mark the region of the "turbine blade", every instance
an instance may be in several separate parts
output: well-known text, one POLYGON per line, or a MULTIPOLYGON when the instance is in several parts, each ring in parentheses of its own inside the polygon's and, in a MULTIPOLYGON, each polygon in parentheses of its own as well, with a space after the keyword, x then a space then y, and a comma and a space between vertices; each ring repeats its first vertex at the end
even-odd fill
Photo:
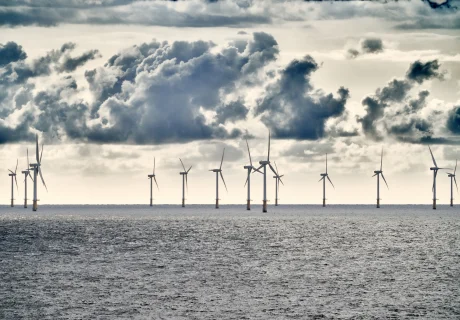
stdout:
POLYGON ((279 172, 277 167, 276 162, 274 162, 277 174, 278 176, 278 172, 279 172))
POLYGON ((277 172, 276 172, 273 167, 270 163, 268 164, 273 173, 277 176, 278 176, 277 172))
POLYGON ((436 177, 437 175, 437 170, 435 170, 434 173, 434 177, 432 190, 434 191, 436 177))
POLYGON ((185 173, 186 171, 185 167, 181 159, 180 160, 180 161, 184 170, 185 173))
POLYGON ((326 175, 327 173, 327 152, 326 154, 326 175))
POLYGON ((278 179, 283 185, 284 187, 284 184, 281 178, 281 177, 282 176, 278 177, 278 179))
POLYGON ((17 188, 18 191, 18 185, 16 175, 14 175, 14 178, 17 188))
POLYGON ((454 171, 454 175, 455 175, 457 166, 457 161, 456 159, 456 163, 454 171))
POLYGON ((380 171, 382 171, 383 163, 383 148, 382 146, 381 157, 381 164, 380 171))
POLYGON ((15 173, 9 169, 7 170, 13 174, 15 173))
POLYGON ((228 192, 228 191, 223 175, 221 170, 220 172, 219 172, 225 187, 227 192, 228 192))
POLYGON ((249 179, 249 176, 248 176, 244 185, 244 188, 247 184, 249 179))
POLYGON ((30 171, 28 171, 28 175, 31 179, 33 183, 34 181, 34 180, 31 174, 30 175, 30 171))
POLYGON ((382 172, 381 175, 389 191, 389 187, 385 178, 382 172))
POLYGON ((246 141, 249 157, 251 167, 252 165, 252 161, 249 147, 248 142, 246 137, 246 141))
POLYGON ((29 162, 28 147, 27 149, 27 169, 31 168, 30 167, 29 162))
POLYGON ((156 162, 156 160, 154 156, 154 161, 153 174, 155 174, 156 162))
POLYGON ((46 190, 47 190, 48 192, 47 187, 42 174, 41 167, 39 166, 38 168, 39 174, 43 184, 44 185, 46 190))
POLYGON ((330 178, 328 177, 330 176, 326 176, 329 181, 335 190, 335 187, 332 182, 330 178))
POLYGON ((224 158, 225 149, 224 147, 221 161, 220 168, 221 170, 222 166, 224 158))
POLYGON ((252 173, 256 171, 263 174, 261 171, 258 170, 260 169, 265 165, 262 165, 256 169, 254 169, 254 171, 252 173))
POLYGON ((188 174, 185 174, 185 179, 187 192, 188 194, 188 174))
POLYGON ((191 165, 190 168, 185 172, 188 174, 192 167, 191 165))
POLYGON ((156 184, 158 191, 159 189, 159 187, 155 176, 153 177, 156 184))
POLYGON ((456 185, 457 191, 458 193, 458 186, 456 181, 456 177, 454 175, 453 179, 454 177, 454 181, 456 185))
POLYGON ((38 134, 36 134, 36 160, 38 164, 39 162, 39 155, 38 140, 38 134))
POLYGON ((271 133, 269 130, 269 137, 268 150, 268 154, 267 161, 269 161, 270 157, 270 145, 271 133))
POLYGON ((16 167, 14 173, 15 174, 16 174, 18 165, 18 158, 17 161, 16 167))
POLYGON ((262 174, 264 173, 260 171, 254 167, 252 167, 252 171, 253 170, 252 172, 257 171, 258 172, 262 174))
POLYGON ((323 176, 318 182, 322 181, 325 177, 323 176))
POLYGON ((42 144, 41 154, 40 155, 40 159, 39 163, 41 164, 43 153, 44 145, 42 144))
POLYGON ((437 166, 437 165, 434 157, 431 149, 429 145, 429 148, 433 162, 435 166, 436 168, 437 166))
POLYGON ((377 175, 377 173, 376 173, 371 177, 373 177, 377 175))

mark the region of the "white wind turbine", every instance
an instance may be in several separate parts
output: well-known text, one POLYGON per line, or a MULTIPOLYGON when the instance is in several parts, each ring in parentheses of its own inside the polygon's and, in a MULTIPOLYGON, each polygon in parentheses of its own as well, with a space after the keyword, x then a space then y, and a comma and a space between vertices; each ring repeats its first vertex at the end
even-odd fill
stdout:
POLYGON ((270 143, 271 135, 269 131, 268 151, 268 153, 267 160, 259 161, 260 167, 256 169, 256 171, 260 171, 258 170, 263 167, 263 212, 267 212, 267 205, 266 192, 267 188, 266 188, 267 164, 276 176, 276 172, 270 163, 270 143))
POLYGON ((327 169, 327 153, 326 156, 326 173, 319 174, 323 177, 317 182, 323 181, 323 207, 327 206, 326 205, 326 182, 325 184, 326 178, 327 178, 333 187, 335 190, 335 188, 330 178, 329 177, 327 169))
POLYGON ((16 167, 14 173, 12 170, 8 169, 8 171, 11 173, 7 174, 11 177, 11 207, 14 207, 14 182, 16 182, 17 190, 18 190, 17 180, 16 175, 18 164, 18 159, 17 162, 16 167))
POLYGON ((377 176, 377 208, 380 208, 380 184, 379 179, 380 175, 381 175, 388 189, 389 189, 388 185, 385 178, 384 177, 382 169, 383 163, 383 149, 382 147, 381 156, 381 163, 380 170, 378 170, 374 171, 374 175, 371 177, 377 176))
POLYGON ((275 188, 275 206, 278 206, 278 198, 279 182, 281 182, 284 186, 284 184, 281 179, 284 175, 279 175, 278 170, 276 163, 277 162, 274 162, 276 170, 277 173, 272 177, 276 179, 275 188))
POLYGON ((247 210, 250 210, 250 204, 251 200, 250 195, 250 176, 252 172, 252 171, 256 171, 260 173, 263 173, 259 171, 253 166, 248 143, 247 139, 246 138, 246 142, 249 156, 250 164, 249 166, 244 166, 244 169, 248 170, 248 175, 244 187, 247 183, 247 210))
POLYGON ((30 169, 28 152, 28 148, 27 150, 27 169, 23 171, 21 171, 22 175, 23 173, 25 177, 24 181, 25 185, 24 202, 24 208, 27 208, 27 199, 28 201, 27 194, 27 178, 30 177, 30 178, 33 182, 32 174, 31 176, 30 171, 33 169, 30 169))
POLYGON ((225 181, 223 177, 222 170, 222 166, 224 158, 225 149, 224 147, 223 152, 221 162, 219 169, 213 169, 208 171, 215 172, 216 174, 216 204, 215 209, 219 208, 219 187, 218 189, 219 183, 219 173, 227 191, 228 193, 228 190, 225 181))
POLYGON ((184 170, 183 172, 180 172, 180 175, 182 175, 182 207, 185 207, 185 186, 187 186, 187 192, 188 190, 188 182, 187 178, 188 174, 192 167, 191 165, 187 171, 181 159, 180 160, 180 161, 184 170))
POLYGON ((152 194, 153 184, 153 180, 154 180, 159 191, 159 187, 156 179, 155 170, 155 159, 154 157, 154 162, 153 173, 148 175, 148 179, 150 179, 150 206, 153 206, 153 199, 152 194))
POLYGON ((38 192, 37 180, 39 174, 41 179, 41 180, 46 190, 47 190, 47 187, 43 178, 41 167, 43 152, 43 143, 42 146, 41 153, 39 151, 38 139, 38 135, 36 135, 36 159, 37 163, 30 164, 30 166, 34 172, 33 185, 34 186, 33 191, 33 211, 36 211, 38 207, 37 190, 38 192))
POLYGON ((447 173, 449 178, 450 178, 451 186, 451 194, 450 205, 452 208, 453 204, 453 182, 454 180, 458 193, 458 186, 456 180, 456 175, 457 161, 456 159, 456 163, 455 168, 453 173, 447 173))
POLYGON ((431 169, 433 172, 433 185, 432 189, 433 193, 433 209, 436 209, 436 178, 438 170, 443 169, 450 169, 448 168, 439 168, 436 163, 435 159, 431 150, 430 145, 429 148, 431 155, 433 161, 434 167, 430 167, 430 171, 431 169))

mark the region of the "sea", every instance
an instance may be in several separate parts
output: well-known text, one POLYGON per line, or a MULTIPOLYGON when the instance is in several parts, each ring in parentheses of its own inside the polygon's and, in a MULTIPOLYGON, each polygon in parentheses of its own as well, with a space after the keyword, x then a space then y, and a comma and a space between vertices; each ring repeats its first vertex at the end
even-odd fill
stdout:
POLYGON ((42 205, 37 212, 19 207, 0 207, 0 319, 414 319, 460 319, 460 207, 438 206, 437 211, 426 205, 384 205, 379 209, 369 205, 332 205, 325 208, 313 205, 291 205, 269 206, 267 213, 262 213, 261 206, 254 205, 248 212, 244 205, 223 205, 219 210, 209 205, 189 205, 184 208, 171 205, 74 205, 42 205))

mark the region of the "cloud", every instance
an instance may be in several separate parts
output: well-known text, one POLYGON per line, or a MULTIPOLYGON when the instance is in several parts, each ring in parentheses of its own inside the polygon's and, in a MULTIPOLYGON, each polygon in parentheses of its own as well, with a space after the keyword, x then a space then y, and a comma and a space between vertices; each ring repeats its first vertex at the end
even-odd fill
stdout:
POLYGON ((27 54, 23 51, 22 46, 19 45, 14 42, 8 42, 4 45, 0 44, 0 67, 16 61, 23 60, 27 58, 27 54))
POLYGON ((319 67, 315 60, 311 56, 307 56, 300 60, 295 59, 291 61, 286 68, 281 71, 280 79, 273 84, 267 86, 265 90, 266 94, 259 101, 255 111, 255 115, 261 115, 261 119, 264 124, 271 129, 275 137, 282 138, 292 138, 302 140, 314 140, 319 139, 325 136, 325 124, 328 119, 341 116, 345 110, 345 105, 349 96, 349 91, 342 87, 337 91, 337 96, 330 94, 325 94, 319 90, 315 91, 311 82, 311 76, 319 67))
POLYGON ((366 39, 361 39, 359 43, 359 48, 350 48, 346 51, 346 55, 349 59, 353 59, 356 58, 361 55, 366 54, 375 54, 380 53, 384 51, 384 46, 383 41, 379 38, 364 38, 366 39))
POLYGON ((364 97, 362 104, 365 108, 366 114, 362 117, 357 118, 358 122, 361 123, 363 132, 367 137, 377 141, 385 139, 387 137, 393 137, 402 142, 417 143, 434 143, 443 144, 456 143, 452 139, 436 136, 443 132, 443 128, 439 128, 439 124, 443 122, 444 113, 439 110, 433 110, 429 111, 425 110, 426 104, 429 93, 426 89, 419 92, 417 97, 411 97, 410 92, 415 86, 432 79, 442 79, 442 74, 439 70, 440 66, 437 60, 433 60, 426 62, 416 61, 410 65, 408 70, 404 79, 394 79, 388 83, 385 87, 377 89, 375 95, 364 97))
MULTIPOLYGON (((14 134, 10 129, 5 134, 4 143, 8 142, 8 132, 17 139, 27 138, 34 130, 42 132, 46 139, 64 141, 72 140, 97 143, 157 144, 212 139, 231 139, 243 135, 243 130, 236 128, 226 129, 225 124, 245 119, 249 111, 241 98, 236 98, 240 86, 251 87, 259 72, 263 72, 264 66, 276 60, 278 53, 277 41, 267 33, 254 33, 243 52, 230 44, 217 50, 214 43, 202 41, 178 41, 171 43, 154 41, 129 48, 111 57, 105 65, 85 73, 94 102, 90 104, 78 98, 79 89, 73 77, 64 77, 58 84, 33 94, 26 117, 13 122, 13 114, 20 111, 17 105, 6 108, 5 121, 20 126, 22 135, 14 134), (208 112, 215 114, 214 118, 207 117, 208 112), (27 125, 22 125, 27 119, 27 125)), ((70 58, 69 53, 73 48, 73 44, 66 44, 59 50, 54 50, 31 64, 24 63, 24 68, 36 70, 35 64, 43 63, 41 74, 67 72, 96 56, 97 51, 93 50, 76 58, 70 58)), ((36 74, 32 73, 22 79, 24 83, 36 74)))

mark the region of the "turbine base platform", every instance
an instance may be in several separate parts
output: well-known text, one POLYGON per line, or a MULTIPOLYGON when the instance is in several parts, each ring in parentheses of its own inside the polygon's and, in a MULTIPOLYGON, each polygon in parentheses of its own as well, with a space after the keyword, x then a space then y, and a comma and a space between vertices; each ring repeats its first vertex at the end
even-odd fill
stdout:
POLYGON ((250 205, 250 200, 247 200, 247 210, 251 210, 250 205))
POLYGON ((33 200, 33 211, 37 211, 38 206, 37 201, 38 200, 33 200))
POLYGON ((436 200, 433 200, 433 209, 436 210, 436 200))
POLYGON ((451 207, 453 207, 453 199, 451 199, 450 204, 451 207))
POLYGON ((215 208, 218 209, 219 207, 219 203, 218 199, 216 199, 216 203, 215 208))
POLYGON ((381 200, 377 199, 377 206, 375 207, 380 208, 380 201, 381 200))
POLYGON ((263 212, 267 212, 267 201, 265 200, 263 200, 263 212))
POLYGON ((182 207, 185 207, 185 199, 182 199, 182 207))
POLYGON ((11 199, 11 207, 14 207, 14 201, 15 200, 11 199))
POLYGON ((27 200, 24 200, 24 208, 27 208, 27 200))
POLYGON ((326 205, 326 199, 323 199, 323 201, 322 206, 325 207, 326 205))

